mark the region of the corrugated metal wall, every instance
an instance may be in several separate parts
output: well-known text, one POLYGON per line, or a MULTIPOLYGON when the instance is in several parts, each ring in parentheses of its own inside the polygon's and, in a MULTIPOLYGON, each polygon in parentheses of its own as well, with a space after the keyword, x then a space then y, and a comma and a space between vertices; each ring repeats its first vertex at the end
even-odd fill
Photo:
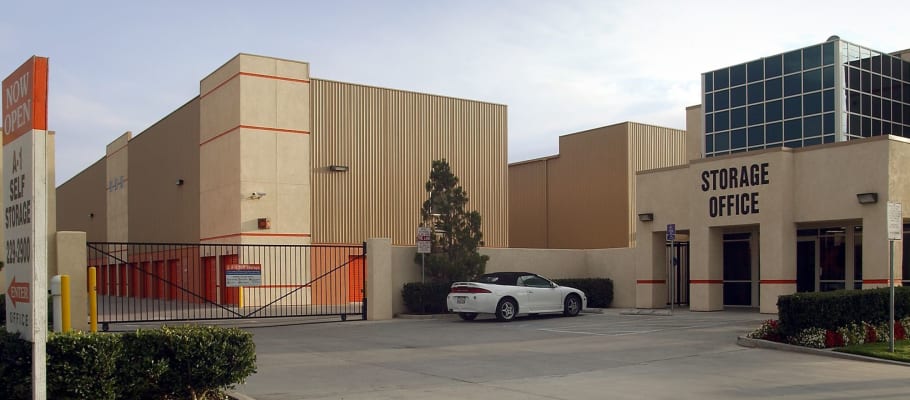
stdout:
POLYGON ((687 140, 686 131, 637 123, 629 123, 629 163, 632 176, 629 193, 630 197, 629 229, 630 235, 630 245, 635 246, 635 228, 637 220, 637 211, 635 205, 636 191, 635 176, 638 172, 685 164, 687 156, 687 140))
POLYGON ((313 243, 359 243, 370 237, 391 237, 393 244, 413 244, 420 218, 419 209, 426 197, 425 184, 428 178, 432 160, 446 157, 469 197, 468 207, 482 214, 484 239, 486 247, 508 247, 507 106, 474 101, 315 79, 311 79, 313 114, 312 148, 313 172, 313 243), (348 166, 347 172, 331 172, 329 165, 348 166))

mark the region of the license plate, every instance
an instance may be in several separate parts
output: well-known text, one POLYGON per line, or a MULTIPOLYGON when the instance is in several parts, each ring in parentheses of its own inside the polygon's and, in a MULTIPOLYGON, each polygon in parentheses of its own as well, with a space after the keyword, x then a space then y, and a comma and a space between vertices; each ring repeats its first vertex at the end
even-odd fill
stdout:
POLYGON ((462 296, 458 296, 457 298, 456 296, 456 303, 459 304, 465 304, 466 300, 466 297, 462 296))

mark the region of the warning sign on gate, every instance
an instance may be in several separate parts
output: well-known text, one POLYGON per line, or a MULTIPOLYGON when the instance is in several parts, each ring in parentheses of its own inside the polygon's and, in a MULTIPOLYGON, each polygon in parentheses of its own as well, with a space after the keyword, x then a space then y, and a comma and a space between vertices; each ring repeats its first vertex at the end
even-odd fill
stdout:
POLYGON ((229 264, 225 266, 225 285, 228 287, 245 287, 260 286, 262 281, 261 278, 261 264, 229 264))

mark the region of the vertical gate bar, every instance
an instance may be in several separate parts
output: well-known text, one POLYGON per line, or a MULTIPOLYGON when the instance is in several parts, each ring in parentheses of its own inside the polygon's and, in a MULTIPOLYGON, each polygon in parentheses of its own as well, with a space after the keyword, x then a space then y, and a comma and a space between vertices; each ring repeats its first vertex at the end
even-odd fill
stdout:
POLYGON ((360 264, 362 267, 362 286, 363 296, 361 300, 361 314, 362 320, 367 320, 367 293, 367 258, 366 260, 367 252, 367 242, 363 241, 362 246, 361 255, 362 259, 360 264))

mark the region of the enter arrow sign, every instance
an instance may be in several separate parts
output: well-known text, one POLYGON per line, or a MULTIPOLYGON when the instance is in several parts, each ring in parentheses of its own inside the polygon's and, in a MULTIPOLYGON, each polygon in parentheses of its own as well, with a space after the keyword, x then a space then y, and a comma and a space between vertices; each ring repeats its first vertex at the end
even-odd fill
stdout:
POLYGON ((30 303, 30 286, 28 282, 21 283, 17 283, 14 276, 13 279, 8 289, 7 293, 10 300, 14 308, 16 307, 16 302, 25 303, 30 303))

